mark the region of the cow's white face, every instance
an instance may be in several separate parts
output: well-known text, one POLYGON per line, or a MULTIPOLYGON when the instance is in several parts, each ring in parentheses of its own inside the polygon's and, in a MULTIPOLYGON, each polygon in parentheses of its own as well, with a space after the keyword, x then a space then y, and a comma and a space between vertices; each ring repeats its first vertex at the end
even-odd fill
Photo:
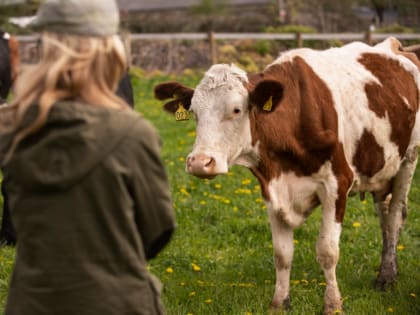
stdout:
POLYGON ((237 164, 245 164, 244 157, 251 148, 251 134, 248 113, 248 92, 245 85, 248 81, 246 73, 234 65, 214 65, 207 72, 195 90, 190 109, 194 113, 197 122, 195 143, 192 152, 187 156, 186 171, 199 177, 211 178, 219 174, 227 173, 230 166, 237 164))

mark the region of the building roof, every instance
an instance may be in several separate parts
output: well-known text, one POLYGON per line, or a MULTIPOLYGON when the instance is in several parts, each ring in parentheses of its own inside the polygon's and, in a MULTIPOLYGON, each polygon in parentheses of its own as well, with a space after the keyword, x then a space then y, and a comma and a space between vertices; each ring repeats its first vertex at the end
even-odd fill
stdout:
MULTIPOLYGON (((164 0, 152 0, 154 1, 146 0, 117 0, 119 7, 121 11, 154 11, 158 10, 179 9, 200 5, 202 2, 202 0, 170 0, 172 1, 164 0)), ((222 4, 231 5, 229 6, 238 5, 266 4, 272 2, 272 0, 216 0, 216 4, 218 2, 222 4)))

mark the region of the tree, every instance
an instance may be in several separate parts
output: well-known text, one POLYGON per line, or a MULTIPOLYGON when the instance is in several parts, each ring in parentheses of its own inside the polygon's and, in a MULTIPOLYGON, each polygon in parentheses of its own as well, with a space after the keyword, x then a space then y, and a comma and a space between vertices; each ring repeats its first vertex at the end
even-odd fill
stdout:
POLYGON ((384 0, 370 0, 371 4, 373 8, 376 13, 377 19, 378 17, 378 22, 379 26, 382 26, 384 21, 384 13, 389 4, 390 1, 384 0))
POLYGON ((225 11, 226 7, 224 0, 214 1, 216 0, 201 0, 201 3, 191 8, 192 13, 198 16, 204 16, 204 30, 208 32, 213 30, 214 19, 225 11))
POLYGON ((331 31, 335 31, 339 28, 342 28, 341 24, 345 24, 343 21, 352 13, 351 8, 355 1, 353 0, 343 0, 339 1, 333 0, 283 0, 286 11, 286 23, 296 23, 297 21, 296 17, 304 13, 312 18, 312 22, 321 32, 331 31))

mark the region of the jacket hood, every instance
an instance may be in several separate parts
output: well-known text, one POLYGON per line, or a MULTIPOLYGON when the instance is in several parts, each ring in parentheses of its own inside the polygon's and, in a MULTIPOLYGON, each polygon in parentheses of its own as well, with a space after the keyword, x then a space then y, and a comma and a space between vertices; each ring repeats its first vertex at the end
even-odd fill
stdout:
MULTIPOLYGON (((135 115, 129 110, 118 110, 92 106, 80 103, 63 101, 55 104, 50 111, 47 121, 40 131, 24 139, 18 146, 10 158, 3 163, 3 168, 12 179, 24 187, 33 190, 66 190, 80 181, 118 145, 119 141, 127 135, 136 122, 135 115)), ((13 134, 1 135, 1 144, 0 153, 2 160, 10 145, 13 134)), ((32 106, 28 111, 20 127, 24 127, 36 117, 37 106, 32 106)))

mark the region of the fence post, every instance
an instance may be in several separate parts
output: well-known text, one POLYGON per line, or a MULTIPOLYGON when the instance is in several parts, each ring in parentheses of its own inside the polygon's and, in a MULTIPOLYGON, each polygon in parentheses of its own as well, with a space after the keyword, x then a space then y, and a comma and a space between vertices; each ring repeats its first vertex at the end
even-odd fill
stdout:
POLYGON ((127 65, 129 69, 130 68, 132 63, 131 43, 131 33, 127 31, 122 31, 120 35, 121 35, 121 39, 123 43, 125 49, 127 61, 127 65))
POLYGON ((372 37, 372 33, 370 29, 368 29, 365 34, 365 40, 368 45, 372 45, 373 44, 372 37))
POLYGON ((297 47, 299 48, 303 47, 303 43, 302 34, 299 32, 295 34, 296 44, 297 47))
POLYGON ((212 65, 217 63, 216 49, 216 45, 214 36, 214 32, 213 31, 209 31, 208 34, 208 38, 210 53, 210 57, 212 65))

